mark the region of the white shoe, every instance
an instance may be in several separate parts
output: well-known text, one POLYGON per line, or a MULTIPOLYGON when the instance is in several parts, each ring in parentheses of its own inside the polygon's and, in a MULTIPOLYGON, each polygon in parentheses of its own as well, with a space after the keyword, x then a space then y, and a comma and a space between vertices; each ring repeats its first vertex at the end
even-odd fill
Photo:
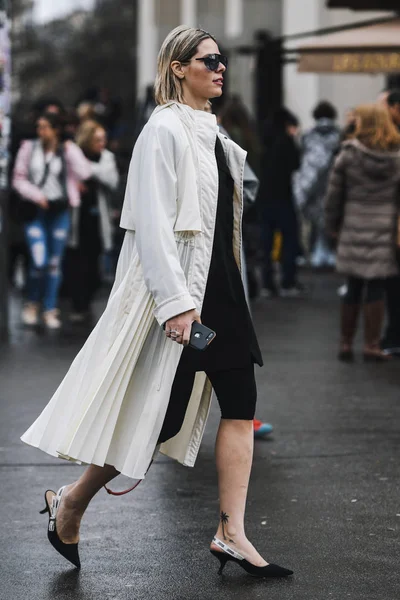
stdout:
POLYGON ((71 323, 78 324, 86 322, 88 320, 89 314, 88 312, 74 312, 69 314, 69 320, 71 323))
POLYGON ((43 319, 46 327, 50 329, 56 330, 61 328, 62 324, 59 318, 58 317, 59 313, 59 309, 54 309, 43 312, 43 319))
POLYGON ((303 267, 307 265, 307 259, 303 256, 298 256, 296 259, 296 265, 299 267, 303 267))
POLYGON ((308 291, 306 287, 300 284, 298 284, 294 286, 289 288, 281 288, 280 293, 280 295, 284 298, 298 298, 307 296, 308 291))
POLYGON ((21 316, 23 324, 29 326, 33 326, 38 324, 39 306, 37 303, 29 302, 24 305, 21 316))

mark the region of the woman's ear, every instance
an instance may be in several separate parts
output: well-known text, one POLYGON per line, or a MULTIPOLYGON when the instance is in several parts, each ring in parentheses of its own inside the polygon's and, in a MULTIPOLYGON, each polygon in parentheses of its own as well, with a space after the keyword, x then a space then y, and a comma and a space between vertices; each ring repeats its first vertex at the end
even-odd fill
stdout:
POLYGON ((183 80, 185 76, 184 69, 182 65, 179 61, 173 61, 170 67, 174 74, 181 80, 183 80))

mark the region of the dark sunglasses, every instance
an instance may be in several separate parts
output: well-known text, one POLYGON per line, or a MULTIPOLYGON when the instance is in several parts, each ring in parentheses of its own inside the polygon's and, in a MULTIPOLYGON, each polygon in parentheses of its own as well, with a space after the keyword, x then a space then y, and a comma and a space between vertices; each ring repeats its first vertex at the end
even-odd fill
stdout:
POLYGON ((208 54, 210 55, 200 58, 194 59, 198 61, 203 61, 206 67, 210 71, 217 71, 221 63, 226 69, 228 66, 228 59, 226 56, 218 54, 208 54))

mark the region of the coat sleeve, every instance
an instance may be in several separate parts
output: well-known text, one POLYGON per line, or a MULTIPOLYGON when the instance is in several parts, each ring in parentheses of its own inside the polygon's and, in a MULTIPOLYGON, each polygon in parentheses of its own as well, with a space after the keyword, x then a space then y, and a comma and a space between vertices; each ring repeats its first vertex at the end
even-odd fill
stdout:
POLYGON ((70 171, 75 178, 81 181, 88 179, 92 176, 92 167, 91 162, 87 159, 82 151, 78 145, 71 141, 67 141, 65 144, 65 156, 69 171, 70 171))
POLYGON ((135 216, 136 243, 146 285, 153 297, 156 305, 154 313, 156 318, 161 325, 173 317, 196 307, 188 289, 185 275, 180 263, 174 233, 174 226, 177 214, 177 181, 176 168, 178 161, 176 156, 174 139, 171 131, 166 128, 148 125, 142 133, 135 147, 128 179, 127 200, 133 204, 135 216))
POLYGON ((332 170, 330 174, 325 204, 325 225, 328 234, 337 234, 340 229, 344 214, 346 177, 345 179, 347 150, 345 148, 338 156, 335 162, 332 170))
POLYGON ((246 159, 244 170, 243 191, 244 212, 245 212, 256 202, 257 195, 259 188, 259 180, 254 172, 246 159))
POLYGON ((113 191, 117 189, 119 181, 119 175, 114 154, 110 152, 104 151, 98 163, 92 162, 92 176, 96 178, 100 183, 109 189, 113 191))
POLYGON ((16 158, 13 174, 12 183, 12 187, 24 198, 33 202, 38 203, 46 199, 46 198, 41 189, 29 180, 29 165, 32 152, 32 141, 24 141, 21 145, 16 158))

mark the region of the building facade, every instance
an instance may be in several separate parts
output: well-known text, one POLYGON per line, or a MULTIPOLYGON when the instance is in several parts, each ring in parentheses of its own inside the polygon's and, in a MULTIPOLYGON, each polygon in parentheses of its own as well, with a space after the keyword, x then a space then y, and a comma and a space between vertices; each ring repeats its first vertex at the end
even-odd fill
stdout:
MULTIPOLYGON (((201 27, 213 33, 230 56, 229 83, 229 92, 241 95, 245 103, 254 114, 256 105, 255 86, 257 63, 256 40, 257 32, 263 31, 275 38, 282 37, 285 48, 295 48, 298 42, 285 41, 285 36, 372 19, 389 13, 354 11, 347 9, 328 9, 326 0, 201 0, 138 0, 139 27, 138 70, 138 90, 139 96, 154 81, 157 53, 162 41, 170 30, 181 23, 201 27)), ((290 63, 283 66, 283 99, 286 105, 299 116, 303 126, 308 127, 312 123, 311 110, 320 99, 329 99, 337 107, 342 121, 347 110, 356 104, 373 101, 385 85, 385 74, 373 75, 336 75, 298 74, 296 64, 290 63)), ((262 80, 263 72, 257 75, 262 80)))
MULTIPOLYGON (((338 109, 342 121, 347 110, 356 105, 362 103, 374 102, 380 92, 386 85, 386 74, 373 75, 365 74, 316 74, 298 73, 296 64, 289 64, 284 67, 284 95, 286 104, 299 116, 304 127, 310 126, 312 121, 311 112, 313 107, 319 100, 324 99, 331 101, 338 109)), ((328 9, 325 2, 318 0, 283 0, 282 34, 287 36, 301 32, 314 31, 321 29, 365 21, 390 15, 391 13, 367 11, 355 11, 347 9, 328 9)), ((287 42, 285 46, 295 48, 300 42, 287 42)))
MULTIPOLYGON (((56 4, 41 0, 13 0, 14 58, 14 104, 26 96, 26 70, 28 65, 46 55, 44 45, 48 39, 56 50, 64 38, 60 33, 54 34, 57 21, 69 40, 75 34, 80 46, 84 47, 84 40, 90 38, 88 31, 94 28, 102 7, 119 5, 118 11, 130 9, 124 29, 118 22, 115 29, 103 27, 108 44, 113 47, 99 73, 118 94, 127 85, 132 91, 131 97, 124 91, 124 99, 131 104, 130 97, 143 98, 147 86, 153 85, 156 69, 157 54, 163 40, 169 31, 179 24, 199 26, 213 33, 219 41, 221 50, 229 54, 230 65, 226 89, 230 94, 239 94, 254 115, 263 119, 278 102, 283 102, 299 116, 304 127, 311 124, 311 109, 319 99, 329 99, 336 105, 342 119, 347 109, 361 102, 373 101, 385 85, 386 75, 299 74, 295 63, 287 62, 288 54, 281 54, 285 61, 281 69, 279 65, 281 47, 294 48, 299 43, 285 38, 292 35, 371 19, 388 13, 327 7, 356 2, 358 8, 370 0, 122 0, 117 3, 110 0, 67 0, 56 4), (33 17, 40 13, 42 21, 33 27, 33 17), (122 67, 121 57, 116 51, 116 45, 126 57, 122 67), (277 43, 268 45, 268 40, 281 40, 281 46, 277 43), (111 77, 110 73, 122 72, 121 77, 111 77), (23 43, 24 48, 19 48, 18 40, 23 43), (31 45, 27 44, 27 39, 33 38, 31 45)), ((75 91, 72 86, 63 85, 66 72, 78 68, 72 59, 77 53, 67 50, 62 74, 56 71, 53 79, 69 104, 75 91)), ((41 93, 48 93, 49 83, 44 76, 41 80, 30 82, 28 97, 35 97, 41 93)), ((92 62, 104 60, 98 53, 104 48, 103 43, 90 58, 91 47, 85 51, 92 62)), ((48 64, 43 60, 43 73, 49 71, 48 64)))

